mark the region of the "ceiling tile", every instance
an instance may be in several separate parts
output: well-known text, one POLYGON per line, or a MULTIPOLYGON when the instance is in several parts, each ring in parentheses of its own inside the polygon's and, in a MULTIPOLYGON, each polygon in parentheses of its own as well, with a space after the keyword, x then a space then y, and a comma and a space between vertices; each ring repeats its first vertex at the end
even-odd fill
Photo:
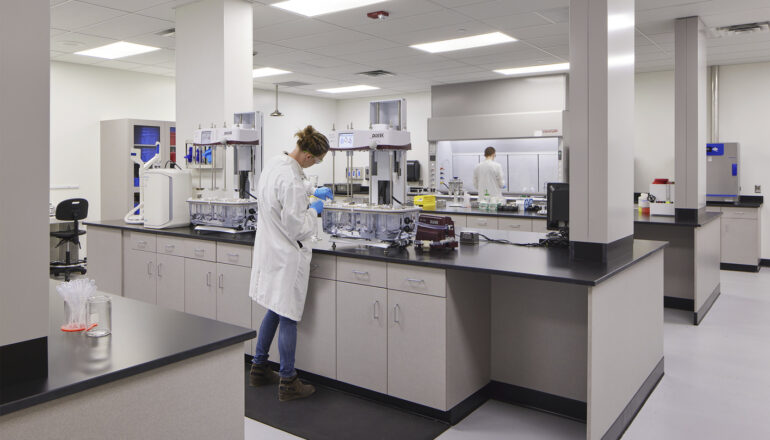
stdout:
POLYGON ((477 19, 487 19, 509 15, 520 14, 529 12, 546 10, 569 6, 569 0, 532 0, 528 1, 522 0, 513 1, 505 0, 492 0, 460 7, 456 8, 457 11, 470 17, 477 19))
POLYGON ((369 36, 352 30, 344 30, 340 29, 335 31, 289 39, 276 41, 280 45, 302 50, 325 47, 333 45, 342 44, 369 39, 369 36))
POLYGON ((86 26, 95 24, 125 14, 125 12, 77 1, 70 2, 61 4, 51 8, 51 27, 67 30, 74 30, 86 26))
POLYGON ((80 32, 103 37, 121 40, 134 36, 162 31, 170 28, 174 28, 175 24, 169 21, 134 14, 130 14, 102 22, 96 25, 82 28, 80 32))
POLYGON ((161 75, 165 75, 174 74, 174 70, 166 68, 155 66, 144 66, 133 69, 138 72, 161 75))
POLYGON ((323 55, 334 56, 355 53, 363 53, 361 52, 377 54, 379 51, 396 47, 402 47, 397 43, 381 39, 375 38, 374 39, 362 40, 355 40, 334 45, 317 47, 311 52, 323 55))
POLYGON ((166 49, 159 50, 143 54, 122 58, 120 59, 127 62, 149 65, 170 62, 175 62, 175 51, 166 49))
POLYGON ((66 62, 80 64, 95 64, 105 60, 103 59, 78 55, 70 54, 63 55, 57 56, 56 61, 66 62))
POLYGON ((569 6, 564 7, 555 8, 549 9, 541 10, 533 12, 533 13, 548 20, 553 23, 569 23, 569 6))
POLYGON ((108 61, 103 61, 99 63, 95 64, 95 66, 116 69, 127 70, 131 70, 144 66, 136 63, 127 62, 118 60, 106 60, 108 61))
POLYGON ((399 19, 387 20, 377 22, 373 25, 360 26, 353 28, 359 31, 397 41, 396 37, 404 33, 447 26, 450 25, 472 22, 468 17, 448 9, 438 11, 424 14, 411 16, 399 19))
POLYGON ((174 37, 169 37, 157 35, 156 33, 149 33, 147 34, 140 35, 129 37, 124 39, 124 41, 156 47, 168 49, 175 49, 176 41, 174 37))
POLYGON ((444 7, 430 0, 391 0, 383 3, 374 4, 364 8, 360 8, 324 15, 318 16, 317 19, 340 26, 348 28, 359 28, 363 31, 368 27, 378 26, 381 23, 397 20, 412 16, 445 10, 444 7), (371 19, 365 15, 369 12, 381 11, 380 10, 388 11, 389 15, 386 19, 382 20, 371 19))
POLYGON ((254 4, 253 7, 253 26, 255 29, 278 24, 299 21, 306 17, 289 12, 275 7, 259 5, 254 4))
POLYGON ((169 3, 169 0, 95 0, 83 0, 91 4, 92 4, 109 8, 121 10, 129 12, 133 12, 157 6, 165 3, 169 3))
POLYGON ((53 37, 61 35, 68 32, 67 30, 58 29, 54 28, 51 28, 50 31, 50 36, 53 37))
POLYGON ((475 22, 466 22, 433 28, 423 29, 411 32, 403 32, 387 37, 390 40, 398 42, 406 45, 410 45, 471 36, 495 31, 495 29, 483 23, 474 21, 475 22))
POLYGON ((484 23, 501 31, 506 31, 526 27, 553 24, 544 17, 531 13, 525 13, 523 14, 519 14, 494 17, 483 20, 484 23))
POLYGON ((400 46, 388 49, 382 49, 375 52, 365 52, 361 53, 337 55, 337 58, 353 62, 366 63, 378 63, 379 61, 406 57, 413 57, 418 55, 417 51, 412 48, 404 46, 400 46))
POLYGON ((341 29, 336 26, 309 18, 303 18, 299 20, 291 22, 290 25, 280 24, 275 24, 254 29, 253 40, 264 42, 275 42, 295 38, 299 38, 322 33, 327 33, 339 30, 341 29))
POLYGON ((50 49, 65 52, 71 53, 105 45, 117 41, 115 40, 96 36, 70 32, 52 38, 51 41, 50 49))

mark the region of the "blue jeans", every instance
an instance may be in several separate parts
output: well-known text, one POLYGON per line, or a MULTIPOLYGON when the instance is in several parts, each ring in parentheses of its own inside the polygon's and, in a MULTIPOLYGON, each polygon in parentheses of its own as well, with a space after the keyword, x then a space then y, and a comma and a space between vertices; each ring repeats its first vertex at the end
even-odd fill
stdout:
POLYGON ((279 373, 282 378, 288 378, 292 377, 297 373, 294 368, 297 336, 297 322, 285 317, 279 315, 269 309, 261 324, 258 334, 255 356, 252 361, 253 364, 260 365, 266 364, 268 359, 268 353, 278 327, 280 325, 278 344, 280 359, 280 368, 279 373))

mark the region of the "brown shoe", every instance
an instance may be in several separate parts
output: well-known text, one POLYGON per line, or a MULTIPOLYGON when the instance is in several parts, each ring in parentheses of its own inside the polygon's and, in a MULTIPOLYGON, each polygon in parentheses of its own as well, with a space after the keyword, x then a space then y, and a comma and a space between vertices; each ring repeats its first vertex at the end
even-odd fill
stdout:
POLYGON ((306 384, 299 380, 298 376, 296 374, 291 378, 281 378, 280 381, 278 397, 280 401, 287 401, 309 397, 311 395, 315 392, 315 387, 311 385, 306 384))
POLYGON ((249 385, 253 387, 275 384, 279 383, 280 379, 279 374, 274 371, 267 365, 262 365, 252 364, 249 379, 249 385))

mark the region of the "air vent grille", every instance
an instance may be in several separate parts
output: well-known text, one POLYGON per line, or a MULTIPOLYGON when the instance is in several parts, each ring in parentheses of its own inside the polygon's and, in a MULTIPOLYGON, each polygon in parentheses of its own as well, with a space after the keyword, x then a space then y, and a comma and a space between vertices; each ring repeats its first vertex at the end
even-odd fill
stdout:
POLYGON ((723 37, 741 35, 745 35, 757 33, 763 33, 770 32, 770 21, 766 21, 762 22, 757 22, 733 25, 714 28, 711 30, 715 37, 723 37))
POLYGON ((374 77, 395 76, 395 74, 391 72, 383 70, 371 70, 373 71, 368 71, 356 73, 359 75, 374 77))

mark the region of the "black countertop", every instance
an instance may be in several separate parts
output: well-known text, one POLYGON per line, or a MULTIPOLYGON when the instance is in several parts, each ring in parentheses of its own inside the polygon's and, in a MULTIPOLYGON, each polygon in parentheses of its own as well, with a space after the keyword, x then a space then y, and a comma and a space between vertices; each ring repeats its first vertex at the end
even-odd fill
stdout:
POLYGON ((695 221, 688 221, 678 220, 673 216, 653 216, 640 213, 638 209, 634 209, 634 221, 638 224, 646 224, 667 225, 685 227, 701 227, 719 218, 723 214, 718 212, 702 212, 695 221))
POLYGON ((83 222, 87 226, 97 226, 116 229, 158 234, 183 238, 191 238, 212 241, 253 246, 255 239, 255 233, 253 232, 234 234, 220 232, 196 231, 193 226, 189 226, 173 228, 157 229, 146 228, 141 225, 127 224, 122 220, 108 220, 106 221, 99 221, 83 222))
POLYGON ((423 212, 427 214, 468 215, 503 217, 515 218, 536 219, 540 219, 545 221, 547 216, 539 214, 529 211, 530 212, 520 211, 516 212, 500 211, 484 211, 477 208, 446 207, 444 208, 438 208, 435 210, 423 210, 423 212))
POLYGON ((49 296, 48 379, 14 384, 0 389, 0 415, 3 415, 167 365, 251 339, 256 337, 256 331, 216 321, 167 309, 147 303, 112 295, 112 334, 106 337, 94 338, 85 336, 82 332, 70 333, 59 330, 63 320, 63 303, 52 282, 49 296))
MULTIPOLYGON (((339 242, 335 249, 328 235, 323 234, 322 240, 312 244, 314 253, 365 259, 386 262, 456 270, 470 270, 493 274, 562 282, 591 286, 596 285, 667 246, 666 242, 639 240, 634 241, 632 254, 606 265, 597 263, 570 261, 568 248, 525 247, 484 242, 478 245, 460 245, 455 251, 419 253, 411 246, 403 250, 392 249, 387 251, 381 248, 339 242)), ((210 240, 253 245, 254 237, 240 237, 244 241, 236 242, 240 238, 228 235, 221 240, 214 236, 205 236, 188 228, 178 228, 155 230, 133 225, 126 225, 121 221, 91 222, 91 226, 101 226, 199 239, 204 238, 210 240)), ((480 231, 492 238, 503 238, 516 243, 533 243, 544 237, 543 233, 488 230, 469 228, 459 228, 480 231)))

